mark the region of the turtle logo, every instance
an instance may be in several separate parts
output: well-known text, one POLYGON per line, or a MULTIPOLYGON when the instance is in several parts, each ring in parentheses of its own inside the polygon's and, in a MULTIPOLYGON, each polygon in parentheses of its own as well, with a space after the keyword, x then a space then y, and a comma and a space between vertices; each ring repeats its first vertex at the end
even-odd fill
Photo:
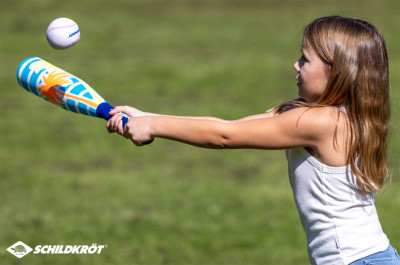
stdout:
POLYGON ((8 252, 12 254, 18 258, 21 258, 31 252, 33 249, 21 241, 18 241, 7 249, 8 252))

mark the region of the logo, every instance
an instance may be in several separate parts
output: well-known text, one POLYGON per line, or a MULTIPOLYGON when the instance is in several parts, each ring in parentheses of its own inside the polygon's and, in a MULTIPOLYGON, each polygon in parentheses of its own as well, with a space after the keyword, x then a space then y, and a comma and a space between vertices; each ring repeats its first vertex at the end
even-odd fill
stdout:
POLYGON ((80 32, 79 28, 78 30, 68 35, 70 36, 68 36, 69 38, 79 33, 80 32))
MULTIPOLYGON (((37 245, 34 250, 33 254, 90 254, 88 255, 97 254, 101 254, 102 250, 108 247, 107 245, 99 245, 95 243, 91 245, 37 245)), ((33 251, 33 249, 21 241, 18 241, 7 249, 8 253, 9 252, 18 258, 21 258, 33 251)))
POLYGON ((22 258, 23 257, 32 251, 33 249, 21 241, 18 241, 7 249, 8 252, 12 254, 18 258, 22 258))
POLYGON ((45 246, 40 245, 36 246, 34 251, 33 254, 87 254, 101 254, 102 249, 107 246, 106 245, 102 245, 92 244, 91 246, 85 245, 64 245, 43 245, 45 246))

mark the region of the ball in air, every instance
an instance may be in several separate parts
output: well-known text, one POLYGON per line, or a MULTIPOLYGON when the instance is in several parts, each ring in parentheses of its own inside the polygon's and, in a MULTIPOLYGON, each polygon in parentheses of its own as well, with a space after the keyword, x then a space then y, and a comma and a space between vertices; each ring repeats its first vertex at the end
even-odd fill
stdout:
POLYGON ((70 48, 74 46, 80 39, 80 32, 78 24, 71 19, 62 17, 63 18, 58 18, 52 21, 49 25, 46 32, 46 36, 49 43, 51 47, 58 50, 62 50, 70 48))

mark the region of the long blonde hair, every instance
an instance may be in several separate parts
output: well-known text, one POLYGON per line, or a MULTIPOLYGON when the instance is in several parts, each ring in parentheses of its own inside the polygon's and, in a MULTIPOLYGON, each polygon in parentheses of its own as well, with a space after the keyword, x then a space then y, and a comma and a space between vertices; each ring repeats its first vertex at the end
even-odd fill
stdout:
POLYGON ((337 16, 332 16, 316 19, 305 28, 303 42, 307 41, 318 55, 330 68, 330 72, 327 85, 323 93, 317 102, 313 103, 294 101, 284 103, 277 107, 276 111, 281 112, 288 108, 299 106, 315 107, 320 106, 344 106, 349 120, 350 138, 348 145, 348 155, 347 159, 364 192, 376 192, 381 189, 388 175, 387 148, 387 138, 390 113, 389 88, 389 71, 387 53, 384 39, 375 27, 365 21, 337 16))

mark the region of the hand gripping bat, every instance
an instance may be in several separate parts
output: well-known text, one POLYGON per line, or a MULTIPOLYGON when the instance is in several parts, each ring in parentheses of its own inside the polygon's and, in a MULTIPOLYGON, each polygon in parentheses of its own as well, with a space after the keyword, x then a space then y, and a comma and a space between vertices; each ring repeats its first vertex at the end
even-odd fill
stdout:
MULTIPOLYGON (((20 85, 28 91, 66 110, 77 113, 109 120, 111 117, 108 113, 114 108, 110 104, 103 99, 94 89, 85 82, 79 78, 53 65, 38 57, 29 57, 22 61, 19 66, 17 72, 17 78, 20 85)), ((130 117, 123 113, 122 121, 124 126, 130 117)), ((147 144, 151 143, 154 140, 144 143, 147 144)))

